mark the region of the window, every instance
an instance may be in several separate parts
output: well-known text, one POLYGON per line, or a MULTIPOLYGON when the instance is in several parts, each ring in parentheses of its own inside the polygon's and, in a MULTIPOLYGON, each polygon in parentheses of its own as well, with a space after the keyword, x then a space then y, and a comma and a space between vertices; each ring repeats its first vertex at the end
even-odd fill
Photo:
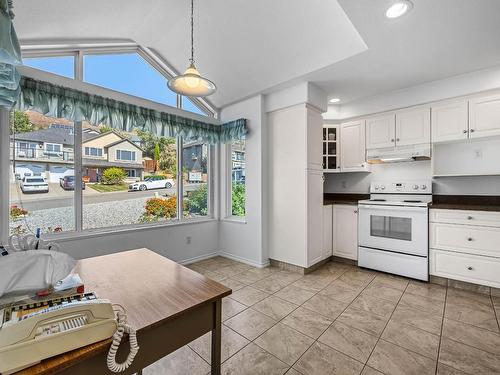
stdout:
POLYGON ((123 150, 116 150, 116 158, 117 160, 130 161, 135 161, 136 159, 136 155, 135 151, 123 150))
POLYGON ((209 190, 208 186, 209 176, 209 146, 198 139, 194 141, 184 141, 182 147, 183 162, 182 165, 183 176, 184 208, 184 217, 201 217, 209 215, 209 190))
POLYGON ((126 172, 127 177, 134 178, 132 177, 136 177, 136 170, 134 169, 125 169, 125 174, 126 172))
POLYGON ((85 147, 84 151, 84 155, 87 156, 89 156, 102 157, 103 153, 103 152, 102 148, 90 147, 85 147))
POLYGON ((56 144, 46 143, 45 146, 45 151, 49 154, 54 154, 61 153, 61 146, 60 144, 56 144))
POLYGON ((121 92, 175 107, 177 100, 177 95, 168 89, 167 83, 165 77, 152 67, 140 56, 136 53, 122 53, 124 54, 84 55, 83 62, 84 82, 93 84, 121 92))
POLYGON ((27 66, 62 76, 73 79, 75 78, 75 61, 74 56, 58 56, 54 57, 49 57, 23 58, 23 64, 27 66))
POLYGON ((230 152, 231 156, 230 162, 231 174, 231 194, 230 215, 234 216, 245 217, 246 187, 246 163, 245 159, 246 147, 245 139, 241 140, 235 141, 231 144, 230 152))
MULTIPOLYGON (((71 231, 75 229, 74 191, 72 185, 63 185, 60 180, 70 176, 74 176, 74 166, 73 157, 74 139, 72 131, 60 129, 54 131, 46 125, 47 121, 39 121, 40 116, 35 116, 31 111, 16 111, 11 127, 10 158, 11 173, 9 177, 10 191, 10 206, 9 229, 10 234, 35 234, 38 228, 44 233, 71 231), (61 139, 65 139, 65 144, 59 143, 61 139), (17 133, 20 128, 24 129, 22 133, 17 133)), ((58 120, 49 118, 51 123, 58 120)))

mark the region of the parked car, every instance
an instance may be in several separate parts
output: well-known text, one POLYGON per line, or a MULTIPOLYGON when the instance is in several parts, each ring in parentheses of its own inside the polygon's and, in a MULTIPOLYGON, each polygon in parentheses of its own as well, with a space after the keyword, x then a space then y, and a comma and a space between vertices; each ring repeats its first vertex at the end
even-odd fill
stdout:
POLYGON ((149 176, 140 181, 129 185, 129 191, 136 191, 138 190, 143 191, 152 189, 167 188, 167 189, 172 188, 175 184, 175 180, 159 175, 154 176, 149 176))
POLYGON ((43 177, 39 176, 24 176, 20 182, 20 188, 23 193, 49 193, 49 188, 48 184, 43 177))
MULTIPOLYGON (((65 176, 61 178, 60 179, 60 186, 65 190, 74 190, 75 186, 75 177, 73 176, 65 176)), ((82 180, 82 190, 85 190, 85 184, 82 180)))

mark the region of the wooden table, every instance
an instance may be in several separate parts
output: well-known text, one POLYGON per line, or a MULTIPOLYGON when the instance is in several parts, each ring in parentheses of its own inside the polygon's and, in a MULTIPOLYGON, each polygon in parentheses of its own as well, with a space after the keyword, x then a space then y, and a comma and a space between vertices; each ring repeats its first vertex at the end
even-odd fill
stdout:
MULTIPOLYGON (((221 306, 222 298, 231 294, 231 290, 216 282, 147 249, 139 249, 82 260, 78 262, 76 271, 84 282, 86 291, 93 291, 101 298, 108 299, 123 306, 126 310, 129 324, 137 330, 137 336, 140 349, 131 367, 121 374, 141 373, 142 369, 206 333, 212 331, 211 374, 220 374, 221 350, 221 306)), ((106 358, 111 340, 105 340, 43 361, 17 373, 22 375, 47 374, 95 375, 114 374, 107 369, 106 358)), ((117 357, 117 362, 122 362, 128 353, 128 344, 121 344, 117 357)))

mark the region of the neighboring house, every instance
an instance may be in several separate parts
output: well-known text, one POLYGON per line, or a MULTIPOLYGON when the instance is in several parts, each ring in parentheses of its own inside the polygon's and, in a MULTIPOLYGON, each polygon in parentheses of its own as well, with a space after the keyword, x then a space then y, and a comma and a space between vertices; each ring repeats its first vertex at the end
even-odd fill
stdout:
POLYGON ((232 170, 232 181, 237 182, 245 182, 245 142, 234 142, 232 146, 231 156, 232 170))
POLYGON ((195 141, 184 144, 182 152, 182 156, 183 168, 188 170, 188 182, 206 182, 207 178, 208 160, 204 157, 203 152, 203 147, 207 147, 201 141, 195 141))
MULTIPOLYGON (((11 171, 21 177, 27 174, 44 176, 49 182, 58 183, 59 179, 67 175, 74 175, 74 142, 73 127, 69 125, 52 124, 49 128, 30 132, 17 134, 11 137, 11 161, 15 157, 15 172, 13 165, 11 171)), ((84 174, 88 176, 91 182, 97 182, 103 170, 110 167, 120 167, 124 169, 129 177, 142 177, 143 170, 142 159, 142 150, 135 144, 114 132, 110 132, 101 134, 92 129, 85 129, 82 133, 83 141, 82 150, 84 174)))

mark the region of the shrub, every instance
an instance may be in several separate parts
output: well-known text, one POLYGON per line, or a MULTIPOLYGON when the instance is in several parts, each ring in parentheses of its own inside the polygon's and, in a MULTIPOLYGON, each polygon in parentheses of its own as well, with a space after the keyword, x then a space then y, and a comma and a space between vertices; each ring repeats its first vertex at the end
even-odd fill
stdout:
POLYGON ((188 201, 188 207, 189 213, 194 214, 202 215, 204 216, 208 214, 208 209, 207 205, 208 201, 207 199, 208 195, 208 191, 207 184, 203 184, 195 190, 190 193, 188 201))
POLYGON ((245 216, 245 183, 238 183, 234 182, 232 185, 232 215, 239 216, 245 216))
POLYGON ((28 214, 28 211, 18 207, 19 206, 14 205, 10 207, 10 216, 12 220, 16 220, 19 218, 28 214))
POLYGON ((122 183, 123 181, 126 177, 127 176, 125 171, 121 168, 115 167, 110 167, 112 168, 108 168, 103 171, 101 180, 102 184, 111 185, 116 185, 122 183))
POLYGON ((146 201, 145 210, 145 217, 151 216, 155 218, 163 218, 170 219, 176 217, 177 209, 177 199, 175 195, 166 199, 162 198, 151 198, 146 201))

